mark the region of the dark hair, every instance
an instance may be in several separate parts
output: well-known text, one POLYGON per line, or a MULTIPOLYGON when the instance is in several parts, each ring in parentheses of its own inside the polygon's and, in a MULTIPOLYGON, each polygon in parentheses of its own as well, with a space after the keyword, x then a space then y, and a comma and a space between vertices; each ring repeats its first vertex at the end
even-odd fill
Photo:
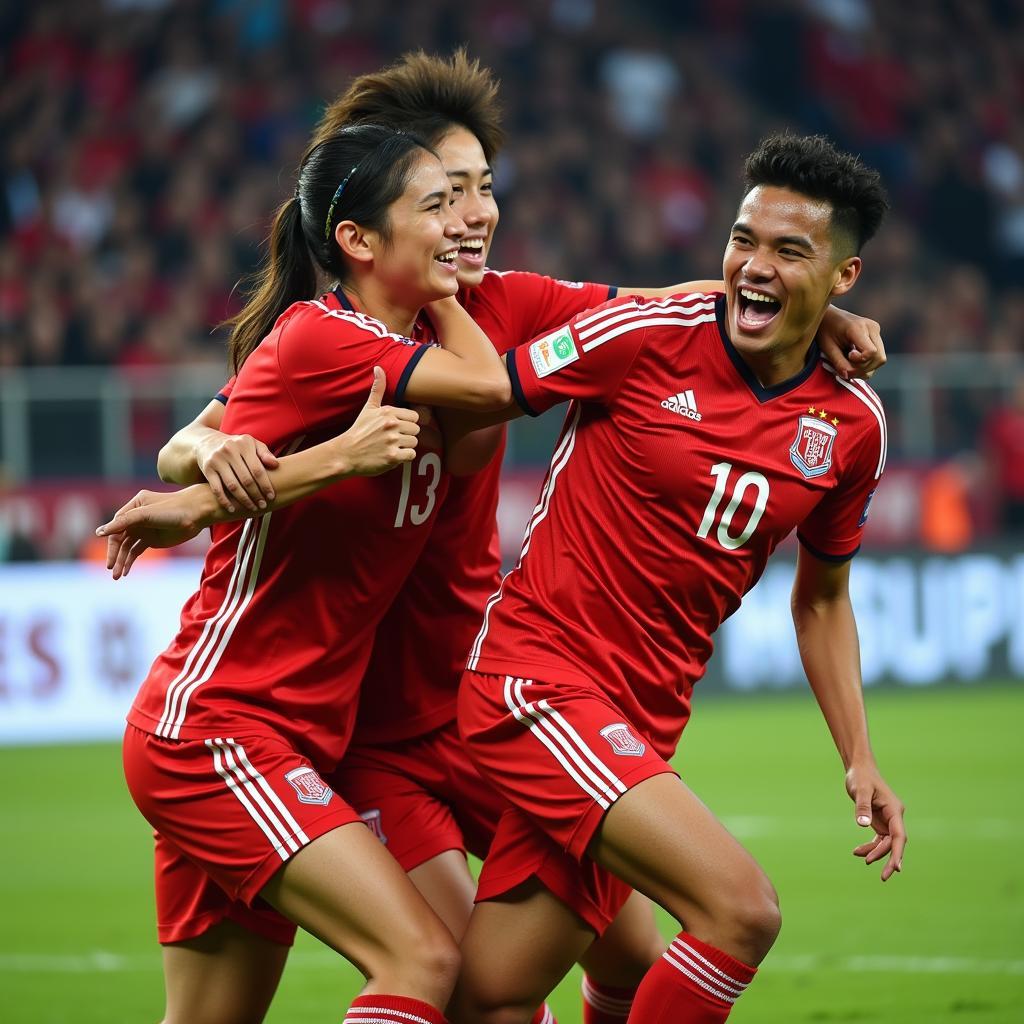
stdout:
POLYGON ((408 53, 384 70, 357 76, 343 95, 326 108, 314 137, 331 135, 344 125, 366 122, 389 125, 402 130, 413 130, 435 147, 454 126, 463 126, 480 141, 487 162, 491 164, 504 141, 500 108, 497 101, 498 84, 489 69, 480 67, 479 60, 470 60, 464 49, 459 49, 448 59, 430 55, 422 51, 408 53))
POLYGON ((765 185, 785 188, 831 205, 834 255, 855 255, 877 231, 890 205, 878 172, 866 166, 856 155, 839 150, 824 135, 798 136, 787 132, 767 136, 748 157, 744 166, 745 195, 757 186, 765 185))
POLYGON ((293 303, 316 296, 319 270, 342 281, 347 277, 346 265, 332 231, 340 220, 351 220, 380 234, 386 243, 390 239, 389 206, 404 192, 416 153, 429 149, 418 136, 378 125, 366 124, 342 129, 312 143, 301 161, 294 195, 278 209, 271 229, 268 259, 256 276, 250 297, 242 311, 225 323, 232 328, 228 344, 231 367, 236 373, 253 350, 268 333, 281 313, 293 303))

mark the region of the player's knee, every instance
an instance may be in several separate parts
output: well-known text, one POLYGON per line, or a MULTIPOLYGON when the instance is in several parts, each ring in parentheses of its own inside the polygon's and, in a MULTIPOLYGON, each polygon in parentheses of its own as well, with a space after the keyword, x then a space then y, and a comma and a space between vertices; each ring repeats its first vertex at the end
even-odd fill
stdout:
POLYGON ((753 962, 760 962, 774 943, 781 929, 782 919, 777 894, 769 881, 764 876, 739 890, 730 911, 731 923, 739 942, 749 951, 748 956, 753 962))

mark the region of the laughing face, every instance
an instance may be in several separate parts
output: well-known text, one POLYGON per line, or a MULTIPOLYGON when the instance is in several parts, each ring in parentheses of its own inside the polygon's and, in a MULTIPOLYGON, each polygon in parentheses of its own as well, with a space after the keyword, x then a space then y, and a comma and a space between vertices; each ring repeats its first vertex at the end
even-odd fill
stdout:
POLYGON ((731 342, 764 386, 769 387, 797 374, 804 364, 807 352, 831 298, 849 291, 860 272, 861 259, 834 251, 830 204, 784 188, 758 185, 744 197, 725 254, 723 268, 727 302, 727 329, 731 342))
POLYGON ((487 257, 499 215, 493 193, 492 172, 477 137, 463 127, 454 127, 441 141, 436 148, 451 184, 454 196, 454 212, 466 223, 466 230, 460 241, 456 262, 459 286, 472 287, 480 284, 483 278, 487 257))

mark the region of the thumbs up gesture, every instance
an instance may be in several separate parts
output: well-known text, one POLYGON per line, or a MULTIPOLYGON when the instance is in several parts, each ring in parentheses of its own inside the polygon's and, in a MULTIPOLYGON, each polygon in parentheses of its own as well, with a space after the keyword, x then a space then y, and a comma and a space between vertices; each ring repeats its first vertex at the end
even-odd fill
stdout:
POLYGON ((354 423, 343 436, 350 473, 354 475, 371 476, 380 474, 404 462, 411 462, 414 458, 420 428, 417 411, 381 405, 386 386, 385 372, 379 367, 375 367, 373 384, 367 401, 354 423))

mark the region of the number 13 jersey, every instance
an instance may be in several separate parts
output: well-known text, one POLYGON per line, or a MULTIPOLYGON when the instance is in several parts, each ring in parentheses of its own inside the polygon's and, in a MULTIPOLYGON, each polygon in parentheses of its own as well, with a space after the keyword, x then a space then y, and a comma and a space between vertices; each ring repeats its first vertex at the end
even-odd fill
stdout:
POLYGON ((528 525, 519 561, 491 599, 466 667, 473 671, 600 687, 666 757, 672 753, 689 714, 691 692, 713 650, 712 634, 758 580, 773 549, 796 527, 801 543, 818 558, 843 562, 856 553, 871 497, 884 467, 887 431, 880 400, 864 382, 843 382, 812 349, 801 373, 780 385, 763 389, 730 342, 724 328, 725 296, 695 293, 657 300, 622 297, 576 317, 569 325, 508 352, 507 362, 516 400, 532 416, 568 399, 571 403, 536 507, 528 525))

